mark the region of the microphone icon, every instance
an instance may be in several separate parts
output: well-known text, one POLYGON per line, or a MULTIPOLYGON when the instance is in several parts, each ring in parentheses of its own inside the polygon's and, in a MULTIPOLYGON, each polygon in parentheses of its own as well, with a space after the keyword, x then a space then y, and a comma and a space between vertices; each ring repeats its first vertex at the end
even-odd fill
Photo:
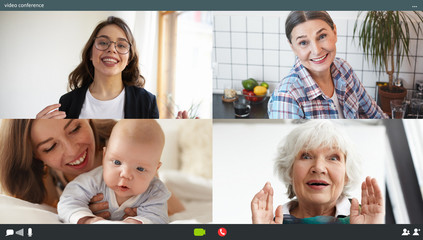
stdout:
POLYGON ((32 237, 33 233, 32 232, 32 228, 28 228, 28 235, 27 233, 28 237, 32 237))

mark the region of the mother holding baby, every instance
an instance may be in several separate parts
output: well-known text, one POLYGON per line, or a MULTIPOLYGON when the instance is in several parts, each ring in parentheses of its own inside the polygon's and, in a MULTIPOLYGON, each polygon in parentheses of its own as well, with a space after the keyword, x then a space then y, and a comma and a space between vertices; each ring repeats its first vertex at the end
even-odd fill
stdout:
POLYGON ((274 191, 269 182, 255 195, 251 203, 252 217, 252 222, 258 224, 266 224, 270 223, 287 224, 305 223, 314 224, 326 223, 351 224, 384 224, 385 210, 382 193, 375 179, 367 177, 361 185, 361 206, 356 198, 347 198, 360 180, 360 164, 351 144, 342 132, 330 122, 326 121, 313 120, 296 128, 287 136, 286 140, 278 149, 278 155, 275 161, 274 168, 279 177, 286 185, 288 197, 293 200, 283 205, 279 205, 273 212, 273 201, 274 191))
MULTIPOLYGON (((0 122, 0 182, 4 191, 11 196, 34 203, 45 204, 56 207, 61 194, 66 184, 81 174, 92 170, 101 165, 102 161, 103 148, 107 140, 116 121, 112 120, 85 120, 81 119, 69 120, 21 119, 5 119, 0 122)), ((103 194, 98 194, 91 199, 90 210, 98 216, 106 219, 110 217, 108 202, 100 202, 103 198, 103 194)), ((183 206, 176 197, 172 195, 168 202, 168 209, 169 215, 183 210, 183 206)), ((136 215, 136 209, 126 208, 124 218, 136 215)))

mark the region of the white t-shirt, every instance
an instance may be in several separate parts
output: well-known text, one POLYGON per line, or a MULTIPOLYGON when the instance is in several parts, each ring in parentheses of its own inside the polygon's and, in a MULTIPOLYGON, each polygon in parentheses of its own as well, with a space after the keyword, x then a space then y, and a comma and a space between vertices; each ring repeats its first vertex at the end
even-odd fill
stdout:
POLYGON ((344 112, 343 114, 343 110, 340 105, 335 90, 334 91, 334 92, 331 98, 333 101, 338 112, 339 119, 345 119, 344 112))
POLYGON ((88 89, 86 93, 85 101, 84 101, 79 118, 98 119, 124 119, 124 110, 125 92, 124 88, 121 93, 115 98, 110 100, 103 101, 97 99, 93 97, 88 89))

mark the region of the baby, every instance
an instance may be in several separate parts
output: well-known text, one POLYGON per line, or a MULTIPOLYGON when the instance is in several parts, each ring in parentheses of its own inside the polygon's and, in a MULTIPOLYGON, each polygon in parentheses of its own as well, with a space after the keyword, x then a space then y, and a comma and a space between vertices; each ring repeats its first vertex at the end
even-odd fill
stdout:
POLYGON ((170 193, 162 182, 155 177, 161 165, 160 159, 165 141, 164 133, 158 123, 154 120, 121 120, 114 126, 107 146, 103 150, 103 162, 101 166, 87 173, 82 174, 69 183, 61 196, 58 206, 59 220, 68 223, 92 223, 105 219, 95 216, 90 210, 88 205, 93 196, 99 193, 104 193, 104 200, 108 202, 112 220, 121 221, 126 208, 137 208, 137 216, 124 218, 123 222, 130 223, 168 223, 167 206, 167 201, 170 197, 170 193))

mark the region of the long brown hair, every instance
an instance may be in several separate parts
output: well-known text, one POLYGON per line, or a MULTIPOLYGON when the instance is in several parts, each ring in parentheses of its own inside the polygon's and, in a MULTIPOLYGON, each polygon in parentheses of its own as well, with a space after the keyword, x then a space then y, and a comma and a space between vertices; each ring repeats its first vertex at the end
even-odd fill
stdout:
POLYGON ((94 79, 94 67, 90 59, 91 57, 93 45, 96 37, 99 31, 106 26, 114 24, 123 30, 131 46, 129 54, 128 64, 122 73, 122 81, 125 86, 135 86, 142 87, 145 85, 145 81, 144 77, 140 73, 139 66, 139 59, 137 50, 135 40, 131 31, 127 24, 121 19, 117 17, 111 16, 105 20, 99 23, 94 30, 91 35, 84 47, 82 54, 82 59, 81 63, 77 66, 75 70, 70 73, 68 80, 68 89, 73 90, 80 87, 91 84, 94 79))
MULTIPOLYGON (((31 142, 31 129, 34 119, 5 119, 1 121, 0 130, 0 182, 4 191, 10 195, 34 203, 42 203, 46 196, 46 188, 43 182, 43 178, 47 172, 43 162, 35 158, 31 142)), ((116 122, 113 120, 90 120, 90 125, 94 133, 96 148, 100 151, 105 145, 105 141, 109 138, 111 130, 116 122)))

